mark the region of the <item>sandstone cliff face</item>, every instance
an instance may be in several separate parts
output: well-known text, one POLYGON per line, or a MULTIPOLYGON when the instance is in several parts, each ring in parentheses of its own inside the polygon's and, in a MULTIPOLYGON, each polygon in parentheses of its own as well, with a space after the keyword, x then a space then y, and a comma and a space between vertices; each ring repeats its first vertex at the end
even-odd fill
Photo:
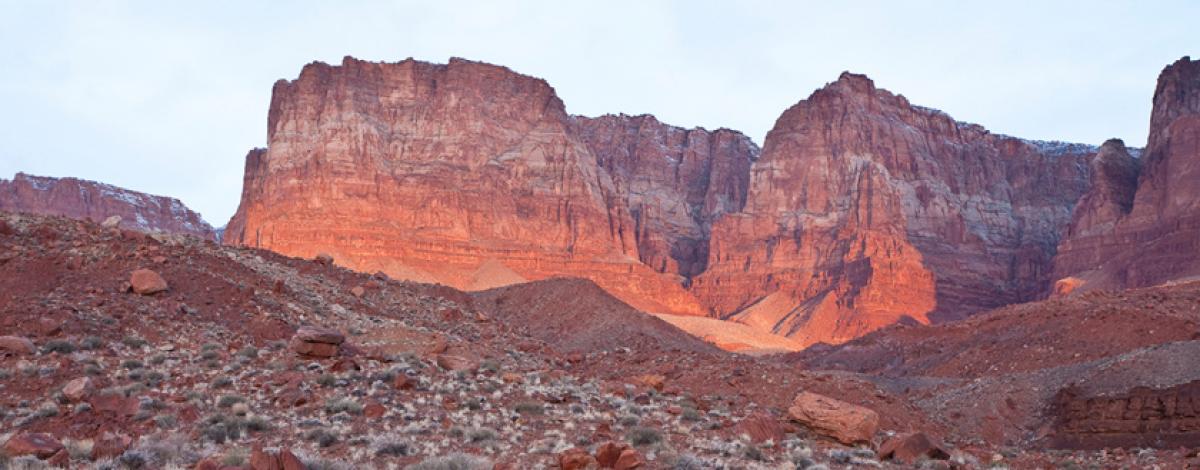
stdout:
POLYGON ((1035 143, 993 134, 976 125, 960 123, 939 112, 910 105, 905 98, 877 88, 864 76, 844 73, 840 79, 784 112, 766 139, 762 154, 751 169, 750 186, 744 211, 722 218, 713 229, 707 270, 694 281, 693 291, 720 314, 797 338, 804 343, 841 342, 894 322, 954 318, 990 307, 1035 298, 1048 288, 1050 262, 1060 235, 1070 221, 1073 206, 1088 187, 1090 147, 1035 143))
POLYGON ((574 117, 573 128, 594 154, 600 167, 612 177, 617 190, 634 219, 640 260, 657 271, 691 277, 703 272, 706 266, 711 226, 721 215, 740 211, 745 203, 750 167, 760 150, 747 136, 732 130, 685 129, 664 124, 652 116, 608 115, 596 118, 574 117))
POLYGON ((215 239, 214 229, 202 219, 200 215, 184 206, 178 199, 141 193, 102 183, 72 178, 42 177, 17 173, 12 180, 0 180, 0 210, 63 216, 100 222, 114 215, 121 218, 120 227, 148 232, 162 232, 192 235, 211 240, 215 239))
POLYGON ((1147 286, 1200 275, 1200 111, 1200 62, 1185 57, 1165 69, 1160 75, 1154 96, 1149 138, 1136 175, 1136 189, 1130 187, 1129 170, 1117 171, 1119 183, 1096 185, 1076 210, 1082 214, 1090 214, 1092 207, 1084 204, 1096 200, 1119 199, 1124 210, 1095 217, 1079 217, 1072 224, 1069 237, 1063 240, 1056 258, 1054 274, 1061 284, 1075 286, 1062 292, 1147 286))
POLYGON ((276 82, 268 122, 268 147, 248 154, 242 202, 226 231, 227 242, 266 248, 296 256, 332 255, 339 264, 364 271, 383 271, 395 277, 442 283, 473 290, 559 275, 587 277, 640 310, 700 314, 703 309, 682 287, 679 277, 660 274, 639 261, 638 227, 611 175, 602 169, 586 143, 571 132, 572 121, 552 88, 543 80, 520 75, 502 67, 456 59, 443 66, 409 60, 398 63, 372 63, 346 58, 339 67, 316 62, 305 67, 298 80, 276 82))

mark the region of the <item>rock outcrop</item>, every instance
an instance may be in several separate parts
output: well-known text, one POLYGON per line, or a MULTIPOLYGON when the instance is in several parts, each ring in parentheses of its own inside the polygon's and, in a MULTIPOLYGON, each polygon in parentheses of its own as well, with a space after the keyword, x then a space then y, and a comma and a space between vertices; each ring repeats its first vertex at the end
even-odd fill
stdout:
POLYGON ((573 128, 594 154, 600 167, 612 177, 616 188, 635 223, 639 260, 656 271, 675 274, 688 278, 704 272, 708 258, 709 235, 712 225, 721 215, 740 211, 745 203, 750 167, 760 150, 746 135, 727 129, 709 131, 702 129, 686 129, 661 123, 653 116, 606 115, 597 118, 573 117, 573 128))
POLYGON ((382 271, 394 277, 446 284, 475 290, 558 275, 586 277, 642 310, 702 314, 704 309, 683 288, 679 276, 663 275, 639 261, 638 226, 612 176, 602 169, 585 141, 572 133, 573 121, 548 83, 504 68, 455 58, 444 65, 407 60, 399 63, 372 63, 346 58, 339 67, 316 62, 305 67, 297 80, 276 82, 268 122, 268 148, 251 151, 247 158, 242 203, 224 232, 228 243, 265 248, 307 258, 321 252, 330 253, 338 264, 364 271, 382 271))
POLYGON ((214 241, 217 233, 200 215, 184 206, 178 199, 162 196, 156 196, 120 188, 112 185, 74 178, 61 178, 43 177, 17 173, 12 180, 0 180, 0 210, 63 216, 100 222, 111 218, 120 227, 148 232, 161 232, 191 235, 214 241))
POLYGON ((961 123, 940 112, 911 105, 904 97, 879 89, 867 77, 848 73, 785 112, 766 138, 761 157, 752 165, 749 192, 742 212, 724 217, 714 225, 707 270, 694 280, 693 291, 718 314, 801 340, 802 344, 843 342, 888 324, 958 318, 990 307, 1037 298, 1048 289, 1051 257, 1077 200, 1089 187, 1087 159, 1094 150, 1087 146, 1027 141, 990 133, 978 125, 961 123))
POLYGON ((1077 285, 1068 292, 1148 286, 1169 281, 1200 276, 1200 98, 1200 62, 1185 57, 1162 70, 1154 96, 1149 138, 1138 166, 1117 147, 1100 152, 1106 158, 1096 184, 1081 201, 1067 237, 1060 244, 1054 265, 1054 278, 1077 285))

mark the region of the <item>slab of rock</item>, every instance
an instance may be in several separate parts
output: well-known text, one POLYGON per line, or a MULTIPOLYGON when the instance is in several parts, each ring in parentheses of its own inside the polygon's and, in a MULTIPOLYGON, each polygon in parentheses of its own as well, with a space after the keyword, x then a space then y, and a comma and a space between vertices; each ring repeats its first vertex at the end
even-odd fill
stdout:
POLYGON ((645 459, 636 449, 629 448, 622 451, 613 467, 614 470, 629 470, 643 467, 646 463, 645 459))
POLYGON ((27 338, 16 336, 0 336, 0 354, 25 355, 31 355, 36 353, 36 348, 33 342, 27 338))
POLYGON ((168 284, 157 272, 147 269, 137 269, 131 273, 129 282, 133 291, 138 294, 143 295, 151 295, 168 290, 168 284))
POLYGON ((63 387, 62 391, 65 396, 72 401, 80 401, 87 397, 95 389, 92 380, 88 377, 80 377, 70 381, 63 387))
POLYGON ((298 329, 291 341, 291 347, 299 356, 314 358, 331 358, 338 354, 346 337, 339 331, 328 328, 306 326, 298 329))
POLYGON ((444 369, 452 371, 470 371, 478 368, 478 361, 465 355, 453 354, 439 354, 436 358, 436 362, 438 366, 444 369))
POLYGON ((834 439, 845 444, 852 444, 871 441, 878 428, 879 422, 878 414, 870 409, 811 392, 803 392, 797 395, 788 411, 790 417, 817 433, 834 439))
POLYGON ((40 433, 23 433, 11 437, 3 446, 4 453, 9 457, 17 457, 29 455, 33 455, 40 459, 47 459, 63 449, 63 444, 56 438, 50 434, 40 433))
POLYGON ((337 345, 342 344, 345 340, 345 336, 337 330, 328 328, 309 326, 305 326, 299 328, 293 337, 294 339, 305 342, 322 343, 337 345))
POLYGON ((913 464, 918 460, 924 458, 942 460, 948 459, 950 455, 943 447, 923 432, 917 432, 895 436, 887 441, 879 448, 878 457, 882 460, 892 460, 907 464, 913 464))

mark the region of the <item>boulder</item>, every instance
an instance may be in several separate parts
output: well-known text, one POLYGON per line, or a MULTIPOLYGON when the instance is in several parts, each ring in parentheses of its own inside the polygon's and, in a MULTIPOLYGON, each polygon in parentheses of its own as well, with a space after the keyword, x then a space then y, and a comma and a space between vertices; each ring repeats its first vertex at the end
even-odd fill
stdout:
POLYGON ((452 354, 439 354, 436 358, 436 362, 438 366, 446 370, 455 371, 471 371, 478 368, 478 362, 472 358, 464 355, 452 354))
POLYGON ((796 396, 788 412, 791 418, 817 433, 834 439, 847 445, 871 441, 879 426, 879 415, 870 409, 811 392, 803 392, 796 396))
POLYGON ((87 397, 94 389, 94 385, 90 377, 79 377, 68 382, 62 389, 63 394, 70 400, 74 402, 80 401, 87 397))
MULTIPOLYGON (((745 435, 750 437, 751 442, 756 443, 761 443, 770 440, 776 443, 781 443, 786 436, 787 429, 784 424, 777 418, 764 413, 756 413, 740 421, 735 428, 736 435, 745 435)), ((667 411, 671 413, 672 409, 667 411)))
POLYGON ((11 437, 3 446, 4 453, 9 457, 16 457, 32 455, 40 459, 47 459, 63 449, 63 444, 56 438, 50 434, 42 433, 22 433, 11 437))
POLYGON ((137 269, 131 273, 129 282, 133 291, 138 294, 143 295, 151 295, 168 290, 168 283, 156 272, 148 269, 137 269))
POLYGON ((118 215, 114 215, 107 217, 102 223, 101 221, 101 226, 107 228, 114 228, 118 227, 122 220, 122 217, 118 215))
POLYGON ((292 341, 292 349, 300 356, 315 358, 330 358, 337 355, 339 349, 338 345, 323 343, 314 343, 299 341, 292 341))
POLYGON ((637 450, 630 448, 624 450, 620 453, 616 462, 612 469, 616 470, 627 470, 640 468, 646 464, 645 460, 637 450))
POLYGON ((947 460, 950 456, 948 452, 931 438, 923 432, 917 432, 896 436, 886 441, 880 448, 878 452, 879 459, 884 460, 890 459, 905 464, 913 464, 918 460, 924 458, 940 460, 947 460))
POLYGON ((31 355, 36 353, 36 348, 33 342, 27 338, 16 336, 0 336, 0 354, 25 355, 31 355))
POLYGON ((590 465, 594 465, 596 461, 586 450, 578 448, 571 448, 559 454, 558 459, 559 467, 563 470, 586 470, 590 465))
POLYGON ((299 328, 292 338, 303 342, 322 343, 339 345, 345 341, 345 337, 342 333, 335 329, 311 326, 305 326, 299 328))
POLYGON ((601 468, 613 468, 618 462, 623 452, 631 449, 630 444, 623 442, 610 441, 603 444, 597 449, 595 457, 598 464, 601 468))

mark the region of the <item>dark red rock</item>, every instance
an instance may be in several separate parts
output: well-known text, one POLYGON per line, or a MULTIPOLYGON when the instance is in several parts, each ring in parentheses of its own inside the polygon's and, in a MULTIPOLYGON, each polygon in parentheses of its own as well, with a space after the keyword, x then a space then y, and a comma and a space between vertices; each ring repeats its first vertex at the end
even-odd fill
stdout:
POLYGON ((340 332, 334 329, 310 326, 299 327, 292 339, 305 342, 322 343, 337 345, 342 344, 346 337, 340 332))
POLYGON ((629 470, 643 467, 647 463, 642 454, 635 449, 629 448, 621 452, 612 468, 615 470, 629 470))
POLYGON ((31 355, 36 353, 36 348, 33 342, 27 338, 15 336, 0 336, 0 354, 23 355, 31 355))
POLYGON ((116 224, 124 228, 148 232, 165 232, 191 235, 215 241, 215 231, 200 215, 184 206, 178 199, 141 193, 102 183, 72 178, 60 178, 42 177, 18 173, 11 181, 0 179, 0 210, 64 216, 79 219, 88 219, 99 222, 117 215, 116 224))
POLYGON ((923 432, 917 432, 895 436, 885 441, 877 453, 881 460, 891 460, 910 465, 921 459, 945 460, 950 457, 949 453, 939 444, 923 432))
POLYGON ((561 470, 583 470, 587 469, 589 465, 594 465, 596 461, 586 450, 578 448, 572 448, 562 452, 558 456, 558 463, 561 470))
POLYGON ((617 464, 624 451, 630 450, 630 444, 623 442, 608 441, 601 445, 596 451, 595 458, 598 464, 602 468, 612 468, 617 464))
POLYGON ((132 272, 130 276, 129 282, 133 291, 138 294, 143 295, 151 295, 168 290, 168 284, 157 272, 147 269, 137 269, 132 272))
POLYGON ((32 455, 42 459, 48 459, 64 448, 62 443, 52 435, 43 433, 21 433, 13 436, 6 441, 3 447, 4 454, 10 457, 18 457, 28 455, 32 455))

